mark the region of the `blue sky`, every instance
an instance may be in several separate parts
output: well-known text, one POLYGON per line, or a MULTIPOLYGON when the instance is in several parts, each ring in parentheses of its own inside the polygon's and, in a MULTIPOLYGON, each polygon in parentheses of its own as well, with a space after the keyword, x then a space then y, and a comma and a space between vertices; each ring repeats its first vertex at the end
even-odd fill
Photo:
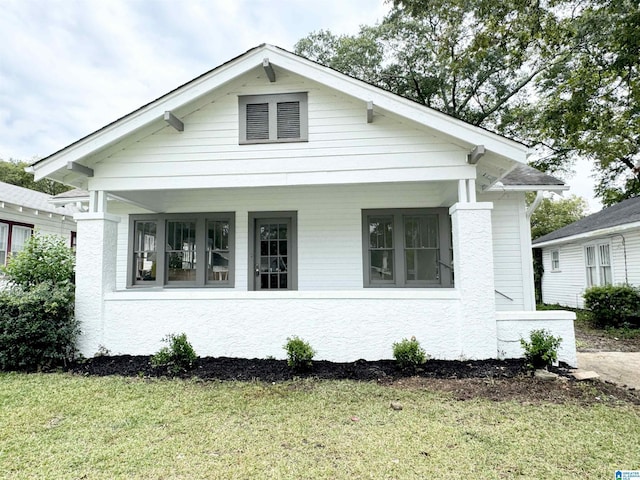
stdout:
MULTIPOLYGON (((335 33, 356 33, 361 24, 371 24, 382 19, 390 6, 380 0, 0 0, 0 159, 19 159, 29 161, 46 156, 158 97, 178 86, 261 43, 270 43, 291 50, 296 41, 315 30, 328 29, 335 33)), ((589 198, 588 168, 581 168, 571 183, 578 187, 575 193, 589 198)))

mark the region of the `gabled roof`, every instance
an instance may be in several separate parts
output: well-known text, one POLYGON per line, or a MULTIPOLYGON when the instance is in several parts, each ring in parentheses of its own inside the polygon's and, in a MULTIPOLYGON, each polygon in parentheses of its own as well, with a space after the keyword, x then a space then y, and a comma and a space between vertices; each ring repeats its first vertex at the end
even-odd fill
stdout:
POLYGON ((563 181, 527 165, 518 165, 508 174, 501 179, 502 184, 506 186, 530 186, 534 185, 545 186, 562 186, 566 184, 563 181))
POLYGON ((442 133, 471 148, 483 144, 487 152, 513 162, 525 163, 528 152, 527 146, 404 98, 272 45, 262 44, 200 76, 157 99, 32 165, 36 179, 56 174, 60 176, 68 174, 67 166, 70 161, 82 165, 87 162, 88 157, 117 142, 133 132, 162 119, 165 111, 173 111, 198 99, 215 89, 261 65, 266 57, 274 67, 290 71, 367 102, 372 102, 376 108, 389 111, 442 133))
POLYGON ((0 182, 0 202, 14 205, 18 207, 24 207, 42 212, 51 213, 62 215, 72 216, 75 210, 62 207, 55 207, 49 203, 51 196, 44 193, 2 182, 0 182))
POLYGON ((609 207, 541 237, 532 242, 533 245, 539 247, 585 237, 596 236, 602 234, 612 233, 628 228, 640 227, 640 196, 631 198, 609 207))

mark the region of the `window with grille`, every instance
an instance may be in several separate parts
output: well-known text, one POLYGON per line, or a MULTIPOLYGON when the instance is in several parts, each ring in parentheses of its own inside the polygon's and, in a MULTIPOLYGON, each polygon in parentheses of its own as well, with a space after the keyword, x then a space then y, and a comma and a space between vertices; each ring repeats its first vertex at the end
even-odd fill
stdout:
POLYGON ((210 286, 232 287, 234 275, 234 225, 235 215, 231 213, 200 213, 196 214, 131 215, 129 246, 130 256, 129 266, 130 270, 128 286, 160 286, 187 287, 210 286))
POLYGON ((239 144, 307 141, 308 137, 307 106, 307 93, 293 93, 291 94, 257 95, 239 97, 239 144))
POLYGON ((453 287, 453 264, 451 244, 451 229, 450 218, 446 209, 401 209, 363 210, 363 221, 364 285, 370 287, 453 287))
POLYGON ((611 262, 610 245, 608 244, 589 245, 585 247, 585 257, 586 279, 587 287, 602 285, 608 285, 613 283, 611 262))
POLYGON ((551 261, 552 271, 559 271, 560 269, 559 251, 557 250, 551 252, 551 261))

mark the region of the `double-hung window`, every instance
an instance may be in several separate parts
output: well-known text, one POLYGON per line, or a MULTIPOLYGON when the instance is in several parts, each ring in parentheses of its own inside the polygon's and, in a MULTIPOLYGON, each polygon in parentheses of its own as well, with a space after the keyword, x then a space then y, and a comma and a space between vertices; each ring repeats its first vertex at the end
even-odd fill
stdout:
POLYGON ((228 287, 233 286, 234 258, 234 228, 235 215, 231 213, 199 213, 190 214, 132 215, 130 222, 130 237, 129 241, 131 256, 129 267, 129 286, 169 286, 178 287, 217 286, 228 287))
POLYGON ((559 271, 560 269, 560 265, 559 250, 555 250, 551 252, 551 263, 552 271, 559 271))
POLYGON ((607 242, 603 244, 591 245, 585 246, 585 257, 586 281, 587 287, 599 285, 607 285, 612 284, 612 276, 610 252, 610 246, 607 242))
POLYGON ((307 141, 308 137, 308 122, 307 93, 301 93, 239 96, 239 144, 272 143, 307 141))
POLYGON ((450 219, 447 209, 436 208, 432 209, 401 209, 363 210, 363 242, 364 286, 369 287, 453 287, 453 274, 451 244, 451 228, 450 219))
POLYGON ((6 265, 9 257, 21 251, 31 236, 33 231, 33 225, 23 224, 15 222, 0 220, 0 265, 6 265))

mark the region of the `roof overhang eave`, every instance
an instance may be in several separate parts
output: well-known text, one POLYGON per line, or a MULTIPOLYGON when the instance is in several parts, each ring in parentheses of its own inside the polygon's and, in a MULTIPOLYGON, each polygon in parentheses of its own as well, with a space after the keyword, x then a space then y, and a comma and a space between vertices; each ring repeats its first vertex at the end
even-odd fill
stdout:
POLYGON ((587 240, 592 238, 612 236, 617 235, 630 230, 636 229, 640 229, 640 222, 629 223, 590 231, 579 234, 572 235, 542 242, 532 244, 532 248, 540 248, 578 241, 587 240))

